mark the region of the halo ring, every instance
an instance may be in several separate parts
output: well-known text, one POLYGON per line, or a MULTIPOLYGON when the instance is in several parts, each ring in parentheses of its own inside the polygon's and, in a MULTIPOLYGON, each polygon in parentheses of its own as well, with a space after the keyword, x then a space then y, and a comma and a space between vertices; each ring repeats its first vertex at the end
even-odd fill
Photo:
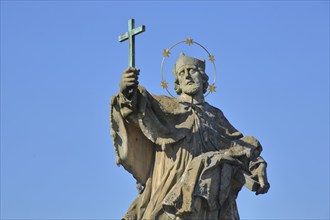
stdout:
POLYGON ((213 80, 212 84, 208 87, 208 91, 205 95, 205 97, 209 95, 211 93, 215 92, 216 74, 216 66, 214 61, 214 57, 204 46, 199 43, 195 41, 190 38, 185 39, 187 40, 180 41, 171 46, 169 49, 165 49, 163 53, 163 59, 162 59, 160 72, 162 81, 161 83, 163 88, 166 89, 167 93, 172 97, 175 98, 168 89, 167 84, 167 82, 164 77, 163 70, 164 65, 166 57, 168 57, 170 53, 171 50, 178 45, 183 43, 187 43, 190 47, 190 44, 195 44, 201 47, 208 55, 209 59, 212 63, 214 68, 213 80))

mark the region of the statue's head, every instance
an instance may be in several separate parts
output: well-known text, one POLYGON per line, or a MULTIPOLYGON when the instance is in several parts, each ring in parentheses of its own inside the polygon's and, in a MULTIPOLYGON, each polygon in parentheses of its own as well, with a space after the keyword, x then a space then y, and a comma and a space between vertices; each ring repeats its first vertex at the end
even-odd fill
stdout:
POLYGON ((174 88, 177 94, 179 95, 183 92, 189 95, 194 95, 200 92, 205 93, 209 85, 208 82, 209 78, 205 72, 205 60, 202 60, 187 56, 185 54, 181 53, 179 58, 176 63, 174 67, 173 72, 175 76, 175 83, 174 81, 175 86, 174 88))

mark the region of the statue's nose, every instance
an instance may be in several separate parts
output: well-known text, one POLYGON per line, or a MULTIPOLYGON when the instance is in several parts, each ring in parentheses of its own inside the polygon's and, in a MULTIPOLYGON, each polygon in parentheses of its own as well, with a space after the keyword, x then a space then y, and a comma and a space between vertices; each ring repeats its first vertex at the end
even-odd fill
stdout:
POLYGON ((186 67, 184 70, 185 72, 184 76, 187 78, 188 77, 190 77, 189 71, 186 67))

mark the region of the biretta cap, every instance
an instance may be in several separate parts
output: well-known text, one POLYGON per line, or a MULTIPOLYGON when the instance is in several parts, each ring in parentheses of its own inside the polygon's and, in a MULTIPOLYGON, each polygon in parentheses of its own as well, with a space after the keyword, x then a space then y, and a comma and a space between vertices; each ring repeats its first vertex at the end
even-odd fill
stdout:
POLYGON ((180 53, 179 59, 177 61, 175 65, 175 73, 181 72, 184 68, 196 68, 200 67, 201 68, 205 71, 205 60, 202 60, 187 56, 186 57, 184 53, 180 53))

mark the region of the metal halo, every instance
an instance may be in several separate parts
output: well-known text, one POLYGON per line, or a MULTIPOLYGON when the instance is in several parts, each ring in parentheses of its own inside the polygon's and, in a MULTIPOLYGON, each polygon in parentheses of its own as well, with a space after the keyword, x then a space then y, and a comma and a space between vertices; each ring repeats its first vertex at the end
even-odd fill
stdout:
POLYGON ((167 82, 164 78, 163 74, 163 70, 165 59, 169 56, 171 49, 172 49, 176 46, 182 43, 186 43, 190 46, 192 44, 196 44, 202 48, 208 54, 209 60, 213 63, 214 71, 214 77, 213 82, 208 88, 208 92, 203 96, 205 97, 209 95, 211 93, 215 92, 216 86, 215 88, 216 76, 216 68, 214 56, 203 46, 199 43, 190 38, 185 39, 187 40, 180 41, 171 46, 169 49, 165 49, 163 52, 163 56, 164 54, 161 64, 161 68, 160 72, 162 81, 161 82, 162 87, 166 90, 171 97, 175 98, 168 89, 167 82))

